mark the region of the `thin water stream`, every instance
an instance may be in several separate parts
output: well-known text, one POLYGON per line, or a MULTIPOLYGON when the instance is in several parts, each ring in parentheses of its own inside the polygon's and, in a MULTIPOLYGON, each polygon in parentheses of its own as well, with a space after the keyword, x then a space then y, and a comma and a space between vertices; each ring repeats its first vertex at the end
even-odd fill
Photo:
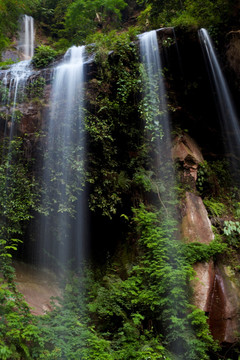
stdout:
MULTIPOLYGON (((151 134, 154 127, 154 138, 151 139, 155 148, 156 164, 156 180, 155 178, 157 196, 159 200, 160 218, 162 223, 161 228, 166 230, 168 239, 164 247, 166 265, 172 273, 171 277, 177 279, 176 282, 169 280, 167 292, 171 299, 171 304, 166 304, 166 311, 168 314, 168 322, 163 325, 165 329, 167 336, 171 337, 171 332, 175 325, 171 322, 173 318, 178 317, 182 322, 184 331, 191 337, 195 335, 190 323, 187 318, 187 309, 184 304, 180 309, 179 304, 183 303, 187 300, 186 286, 179 275, 184 272, 182 260, 183 254, 178 250, 178 245, 180 241, 180 235, 177 230, 178 226, 178 219, 176 203, 175 182, 175 174, 171 150, 172 146, 171 141, 171 126, 167 104, 167 93, 165 87, 159 47, 156 31, 151 31, 140 36, 140 51, 141 59, 145 72, 143 79, 144 88, 143 91, 143 102, 146 103, 148 109, 145 128, 146 127, 151 134), (176 296, 176 288, 180 287, 181 291, 176 296), (151 121, 151 126, 149 127, 148 121, 151 121), (149 109, 151 109, 150 118, 149 115, 149 109), (177 307, 179 310, 176 316, 177 307)), ((175 354, 177 358, 185 352, 188 352, 188 341, 182 342, 179 335, 179 339, 170 343, 169 350, 175 354)))
POLYGON ((171 156, 171 128, 166 99, 167 96, 164 82, 162 65, 156 31, 150 31, 139 36, 141 61, 143 65, 145 73, 143 77, 144 88, 143 91, 143 102, 147 109, 146 126, 154 134, 152 139, 155 143, 158 149, 158 154, 156 159, 159 176, 158 196, 163 206, 167 210, 167 205, 164 203, 169 200, 170 193, 173 197, 172 190, 175 184, 173 164, 171 156))
POLYGON ((201 29, 199 32, 199 38, 201 43, 207 66, 212 86, 213 92, 215 96, 216 105, 222 129, 223 137, 225 137, 226 141, 225 143, 226 151, 231 160, 232 165, 235 171, 239 169, 240 157, 240 130, 239 121, 231 96, 228 86, 220 66, 214 46, 210 37, 206 29, 201 29))

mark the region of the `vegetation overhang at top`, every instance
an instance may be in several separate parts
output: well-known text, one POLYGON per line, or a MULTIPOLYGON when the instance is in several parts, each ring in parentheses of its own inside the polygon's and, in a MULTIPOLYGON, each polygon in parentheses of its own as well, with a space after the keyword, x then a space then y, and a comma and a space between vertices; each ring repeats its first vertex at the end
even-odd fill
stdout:
MULTIPOLYGON (((135 0, 30 0, 0 0, 0 51, 9 46, 18 29, 18 19, 22 14, 26 13, 33 16, 38 25, 38 29, 42 29, 48 38, 43 41, 55 46, 57 50, 61 49, 65 49, 72 44, 81 44, 88 41, 87 38, 96 32, 101 32, 105 33, 116 28, 121 31, 133 25, 138 27, 140 32, 156 28, 167 26, 173 26, 192 27, 196 28, 205 27, 209 29, 214 33, 218 33, 221 31, 231 30, 239 25, 239 10, 234 0, 135 0)), ((40 36, 39 43, 42 41, 40 36)))

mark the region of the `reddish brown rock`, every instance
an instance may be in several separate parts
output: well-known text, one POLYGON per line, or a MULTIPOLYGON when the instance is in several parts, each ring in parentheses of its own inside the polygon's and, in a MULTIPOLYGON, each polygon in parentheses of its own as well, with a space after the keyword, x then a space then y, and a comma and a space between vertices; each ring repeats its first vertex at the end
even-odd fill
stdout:
POLYGON ((218 265, 216 268, 215 276, 213 285, 209 300, 209 323, 212 334, 215 339, 225 343, 233 343, 237 341, 237 337, 240 330, 240 286, 230 268, 230 267, 222 265, 218 265))
POLYGON ((182 233, 182 237, 188 242, 193 242, 197 241, 201 243, 209 244, 214 238, 214 235, 211 227, 211 223, 208 216, 206 209, 201 198, 193 193, 187 192, 186 194, 184 214, 182 221, 182 225, 181 227, 182 233))
POLYGON ((16 282, 17 288, 23 295, 26 301, 31 308, 31 312, 36 315, 42 315, 48 311, 52 311, 51 301, 51 297, 57 297, 61 295, 61 292, 58 283, 54 274, 46 270, 41 270, 27 264, 19 262, 16 262, 14 265, 16 272, 16 282))
POLYGON ((201 152, 198 146, 192 138, 186 134, 182 135, 180 135, 175 138, 173 143, 172 154, 173 159, 183 164, 184 174, 184 176, 191 176, 196 182, 197 176, 197 171, 199 163, 203 162, 204 160, 201 152))
POLYGON ((210 263, 197 263, 194 265, 194 269, 196 273, 196 277, 192 284, 194 292, 194 302, 196 306, 205 312, 209 312, 209 300, 211 296, 211 293, 215 276, 215 273, 213 261, 208 262, 210 263))

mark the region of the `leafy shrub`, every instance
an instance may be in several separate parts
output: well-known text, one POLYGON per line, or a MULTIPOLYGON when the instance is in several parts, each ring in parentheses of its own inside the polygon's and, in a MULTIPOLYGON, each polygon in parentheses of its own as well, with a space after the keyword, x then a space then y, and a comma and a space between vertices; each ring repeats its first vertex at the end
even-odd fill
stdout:
POLYGON ((191 26, 200 28, 201 27, 207 27, 217 25, 222 22, 226 22, 227 14, 229 14, 230 7, 229 3, 224 0, 194 0, 196 1, 189 0, 185 0, 183 10, 178 12, 176 16, 171 19, 171 24, 174 26, 184 26, 188 27, 191 26))
POLYGON ((115 359, 144 359, 147 354, 154 359, 172 359, 172 358, 197 360, 202 359, 208 359, 207 349, 215 346, 209 331, 204 313, 190 305, 188 295, 188 281, 193 275, 192 269, 184 254, 185 249, 181 242, 175 238, 176 233, 175 220, 171 219, 163 219, 162 213, 147 211, 143 205, 134 210, 136 226, 138 236, 139 256, 137 264, 132 267, 128 274, 128 278, 124 280, 119 277, 114 270, 106 275, 102 284, 97 284, 93 287, 91 296, 92 300, 89 306, 90 311, 101 320, 100 330, 107 333, 111 342, 111 346, 115 351, 115 359), (108 332, 114 328, 114 334, 108 332), (168 351, 172 352, 171 356, 168 351))
POLYGON ((35 53, 32 60, 33 65, 37 68, 42 68, 47 66, 55 59, 58 54, 57 51, 50 47, 51 46, 40 45, 40 46, 36 48, 35 53))
POLYGON ((185 245, 186 250, 184 252, 186 259, 189 263, 193 264, 197 262, 207 262, 212 258, 214 258, 219 254, 225 253, 228 247, 226 243, 221 242, 217 240, 213 240, 209 245, 196 242, 190 243, 185 245))
POLYGON ((11 65, 15 63, 17 61, 14 61, 10 59, 7 60, 2 62, 0 62, 0 69, 3 70, 8 69, 10 66, 11 65))
POLYGON ((220 217, 225 211, 226 213, 226 206, 224 204, 213 199, 204 199, 203 201, 205 206, 206 206, 211 216, 215 216, 220 217))
POLYGON ((227 242, 232 246, 239 247, 240 243, 239 237, 240 233, 240 223, 239 221, 235 221, 227 220, 228 221, 224 221, 224 228, 223 230, 226 237, 227 242))
POLYGON ((44 88, 46 84, 46 82, 44 78, 42 77, 40 77, 35 80, 29 83, 29 84, 26 89, 27 93, 30 98, 42 97, 44 92, 44 88))
POLYGON ((11 284, 8 283, 0 279, 0 318, 5 321, 0 321, 0 358, 3 360, 13 359, 11 360, 26 359, 38 359, 38 356, 34 357, 34 352, 37 356, 36 348, 39 341, 39 333, 34 316, 30 314, 30 310, 20 293, 17 292, 15 288, 11 289, 11 284))

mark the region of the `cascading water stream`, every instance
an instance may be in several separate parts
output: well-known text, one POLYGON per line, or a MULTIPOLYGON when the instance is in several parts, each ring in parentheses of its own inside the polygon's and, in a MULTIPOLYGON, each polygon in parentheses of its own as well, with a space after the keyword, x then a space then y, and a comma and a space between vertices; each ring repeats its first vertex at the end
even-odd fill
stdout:
MULTIPOLYGON (((164 248, 166 267, 172 270, 172 277, 168 282, 168 296, 171 297, 171 304, 166 304, 167 321, 164 325, 166 333, 171 338, 171 330, 176 325, 170 321, 178 318, 182 324, 182 330, 190 337, 194 337, 193 329, 187 318, 188 314, 185 304, 187 297, 185 291, 187 287, 179 274, 183 273, 183 265, 180 259, 184 258, 183 254, 179 251, 178 245, 180 241, 180 236, 177 230, 178 226, 176 204, 175 181, 175 175, 172 157, 171 147, 171 126, 167 106, 165 85, 162 73, 162 67, 160 53, 156 31, 150 31, 139 36, 140 42, 140 50, 141 60, 144 68, 143 77, 144 92, 143 101, 144 105, 147 109, 145 117, 145 126, 148 132, 155 134, 151 139, 156 149, 156 188, 156 192, 161 205, 161 213, 162 229, 166 232, 168 239, 164 248), (175 290, 180 287, 178 296, 175 290), (184 305, 179 307, 179 303, 184 305), (172 281, 174 277, 176 281, 172 281)), ((169 350, 175 354, 177 358, 188 351, 188 343, 183 341, 180 334, 179 337, 169 344, 169 350)))
POLYGON ((5 136, 9 136, 10 141, 12 140, 14 133, 15 124, 16 120, 16 114, 15 112, 17 103, 22 100, 27 80, 28 80, 32 73, 30 66, 31 60, 34 50, 34 19, 30 16, 24 15, 21 22, 21 26, 19 36, 20 39, 19 44, 19 49, 22 53, 24 58, 29 59, 17 63, 12 65, 9 69, 1 72, 2 83, 9 97, 5 98, 4 105, 11 105, 11 124, 6 123, 5 130, 5 136))
POLYGON ((161 185, 158 190, 159 196, 163 205, 166 209, 165 202, 171 193, 166 191, 166 187, 169 189, 173 189, 174 185, 174 172, 171 153, 170 121, 167 106, 165 85, 162 73, 162 67, 156 31, 151 31, 140 35, 139 37, 140 43, 140 54, 142 63, 146 74, 144 77, 144 103, 147 109, 148 114, 146 120, 146 127, 154 130, 154 141, 157 143, 158 151, 157 165, 159 170, 161 185))
POLYGON ((38 244, 39 248, 37 252, 39 256, 38 263, 48 267, 55 266, 64 268, 72 258, 75 263, 79 264, 83 255, 83 242, 84 232, 83 207, 81 198, 81 190, 83 178, 84 149, 83 120, 83 113, 82 109, 84 92, 84 68, 85 50, 84 46, 78 47, 74 46, 68 50, 61 64, 55 68, 53 78, 51 105, 46 133, 47 133, 44 163, 43 182, 43 197, 42 206, 47 216, 42 216, 40 220, 40 238, 38 244))
POLYGON ((18 48, 23 55, 26 60, 30 60, 33 56, 34 52, 34 20, 31 16, 25 15, 24 15, 21 22, 21 27, 20 31, 19 36, 18 48))
POLYGON ((206 29, 201 29, 199 32, 199 38, 201 43, 207 66, 215 98, 217 109, 221 124, 223 136, 226 136, 226 149, 228 153, 230 153, 232 165, 235 171, 239 168, 240 154, 240 130, 238 118, 236 113, 227 83, 225 79, 219 63, 217 57, 215 50, 210 37, 206 29))

